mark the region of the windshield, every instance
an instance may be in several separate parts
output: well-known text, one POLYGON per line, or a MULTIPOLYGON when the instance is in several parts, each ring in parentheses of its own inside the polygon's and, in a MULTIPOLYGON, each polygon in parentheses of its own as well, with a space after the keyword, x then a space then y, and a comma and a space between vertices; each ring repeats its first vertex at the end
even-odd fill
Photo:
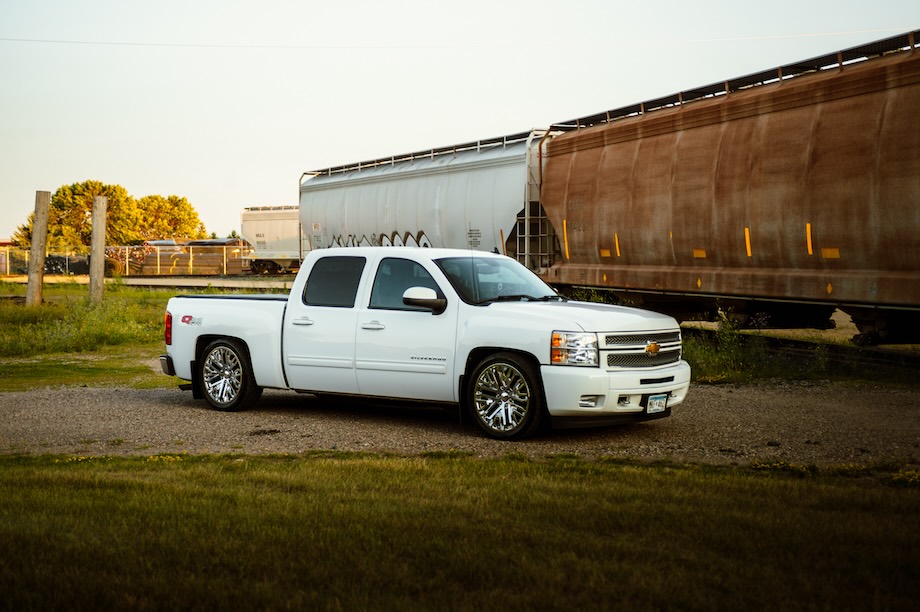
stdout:
POLYGON ((454 288, 465 302, 472 304, 484 304, 496 301, 509 301, 532 300, 543 301, 564 299, 538 277, 521 264, 509 258, 480 257, 472 256, 439 259, 435 262, 448 278, 454 288))

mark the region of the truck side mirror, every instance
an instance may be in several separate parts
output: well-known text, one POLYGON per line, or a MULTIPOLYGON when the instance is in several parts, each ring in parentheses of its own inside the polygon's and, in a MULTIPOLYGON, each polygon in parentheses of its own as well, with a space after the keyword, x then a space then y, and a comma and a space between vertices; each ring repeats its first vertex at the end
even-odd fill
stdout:
POLYGON ((444 298, 439 298, 435 290, 427 287, 416 286, 406 289, 403 295, 403 303, 408 306, 423 308, 431 311, 433 315, 438 315, 444 312, 447 306, 447 300, 444 298))

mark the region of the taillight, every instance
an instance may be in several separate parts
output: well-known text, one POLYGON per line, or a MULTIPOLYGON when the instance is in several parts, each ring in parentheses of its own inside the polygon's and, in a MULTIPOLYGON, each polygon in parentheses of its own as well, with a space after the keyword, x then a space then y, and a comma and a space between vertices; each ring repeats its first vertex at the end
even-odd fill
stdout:
POLYGON ((165 322, 165 330, 164 334, 165 338, 165 345, 170 346, 172 342, 172 316, 170 312, 166 310, 164 324, 165 322))

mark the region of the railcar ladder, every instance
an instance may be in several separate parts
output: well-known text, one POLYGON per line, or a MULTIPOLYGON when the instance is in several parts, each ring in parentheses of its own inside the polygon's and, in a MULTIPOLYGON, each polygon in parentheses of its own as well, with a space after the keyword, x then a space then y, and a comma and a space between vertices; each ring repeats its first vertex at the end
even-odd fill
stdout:
POLYGON ((537 271, 548 268, 552 265, 553 261, 555 238, 553 230, 539 201, 529 201, 525 206, 524 210, 518 215, 516 225, 517 245, 517 260, 532 270, 537 271))
POLYGON ((524 208, 517 216, 515 232, 516 236, 516 257, 518 261, 534 271, 540 271, 548 268, 552 265, 556 248, 556 241, 553 229, 542 206, 540 199, 543 154, 541 150, 550 135, 544 130, 533 130, 528 140, 527 155, 527 183, 524 208))

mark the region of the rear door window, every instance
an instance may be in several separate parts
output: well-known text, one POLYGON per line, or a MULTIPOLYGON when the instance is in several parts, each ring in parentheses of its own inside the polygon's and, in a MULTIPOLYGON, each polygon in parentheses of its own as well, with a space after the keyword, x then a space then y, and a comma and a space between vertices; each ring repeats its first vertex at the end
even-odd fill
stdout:
POLYGON ((354 307, 359 283, 366 261, 364 257, 348 256, 321 257, 314 265, 309 276, 304 290, 303 299, 304 305, 317 306, 350 308, 354 307))

